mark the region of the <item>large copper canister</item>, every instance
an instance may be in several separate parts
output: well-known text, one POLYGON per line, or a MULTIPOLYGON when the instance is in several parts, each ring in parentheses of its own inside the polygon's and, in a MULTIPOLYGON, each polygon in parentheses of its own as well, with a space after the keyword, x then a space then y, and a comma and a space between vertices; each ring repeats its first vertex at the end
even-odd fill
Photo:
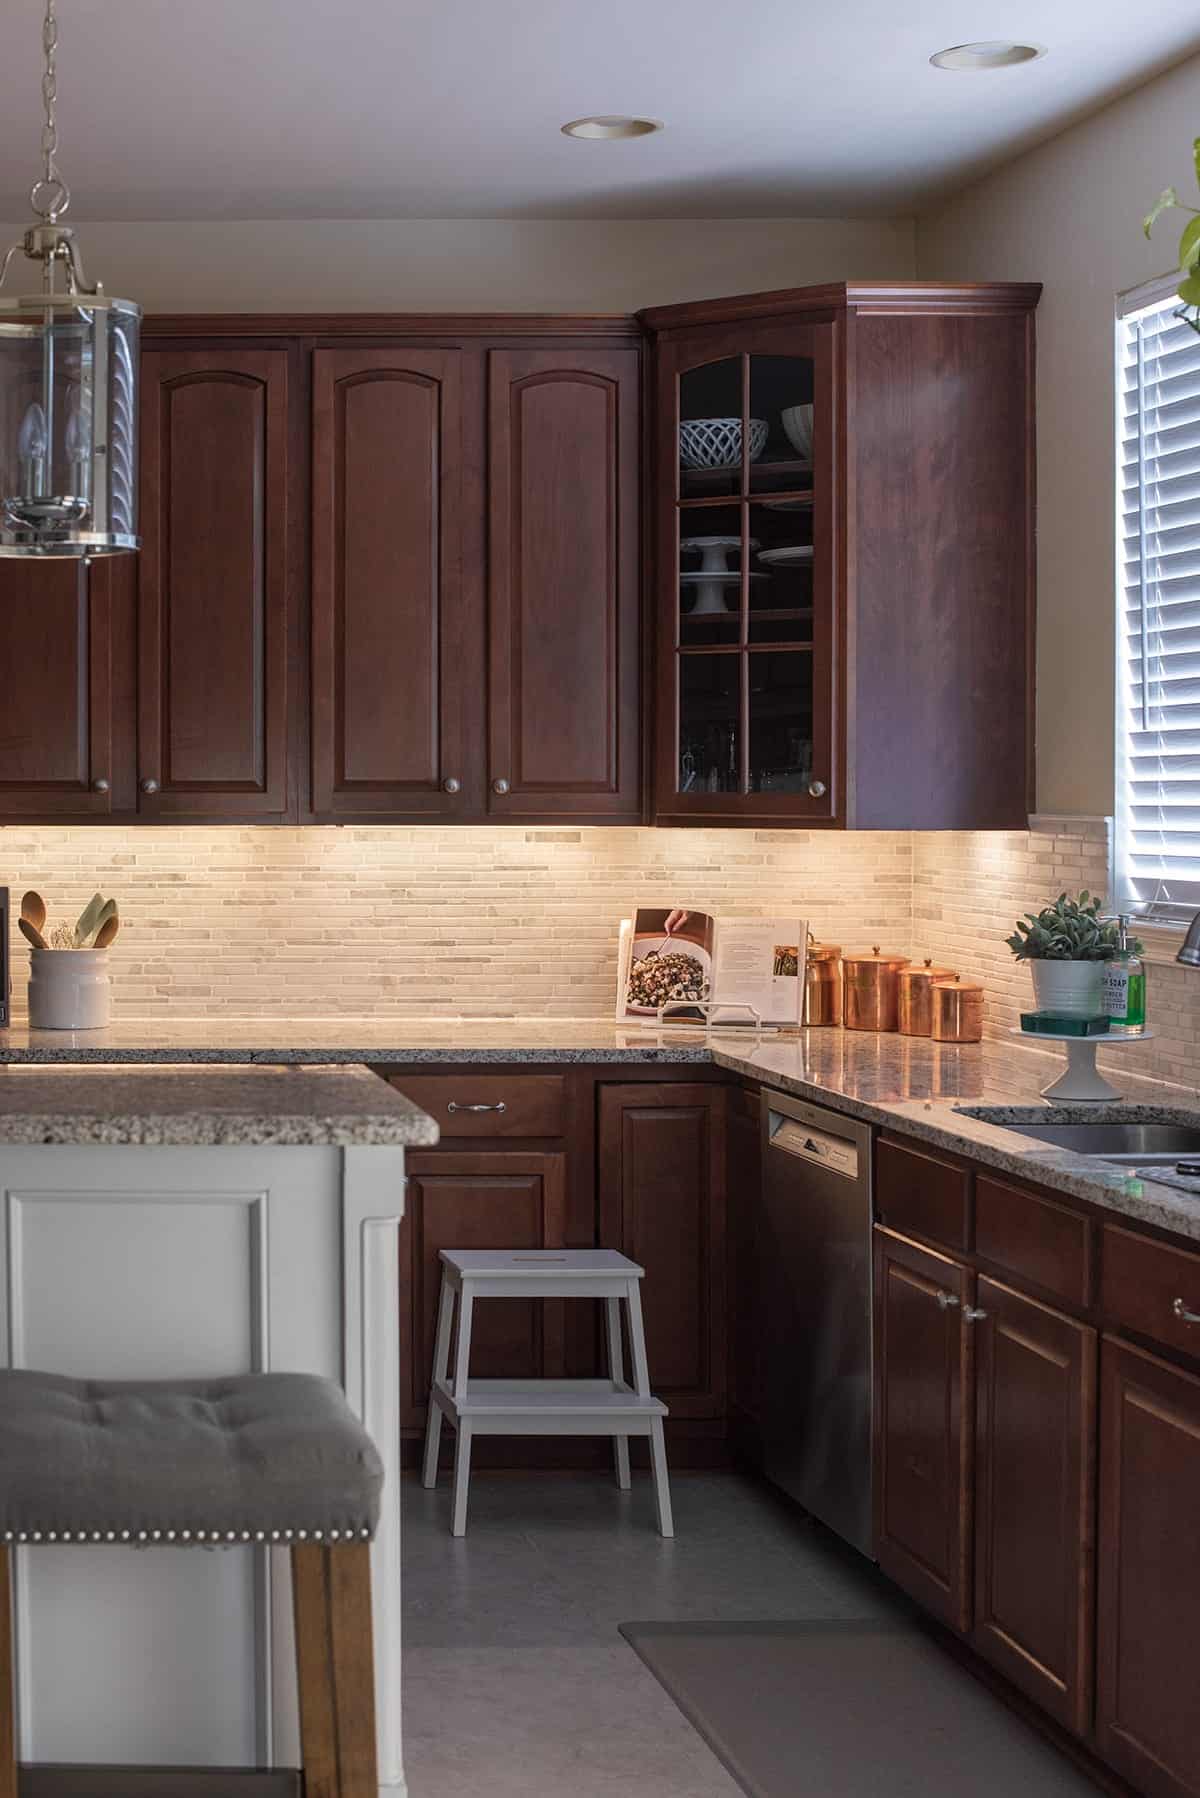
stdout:
POLYGON ((813 943, 808 946, 806 964, 804 1022, 807 1027, 839 1026, 842 1019, 842 953, 840 944, 813 943))
POLYGON ((876 945, 871 952, 844 957, 843 966, 843 1002, 845 1028, 868 1031, 896 1031, 898 1015, 898 972, 908 965, 908 957, 883 952, 876 945))
POLYGON ((955 970, 933 966, 931 959, 926 959, 921 966, 910 965, 900 970, 898 976, 898 1031, 904 1035, 929 1037, 932 1032, 932 986, 935 981, 952 980, 955 976, 955 970))
POLYGON ((954 1043, 976 1043, 982 1041, 984 992, 981 982, 961 979, 957 974, 952 980, 935 983, 932 990, 933 1012, 932 1036, 935 1041, 954 1043))

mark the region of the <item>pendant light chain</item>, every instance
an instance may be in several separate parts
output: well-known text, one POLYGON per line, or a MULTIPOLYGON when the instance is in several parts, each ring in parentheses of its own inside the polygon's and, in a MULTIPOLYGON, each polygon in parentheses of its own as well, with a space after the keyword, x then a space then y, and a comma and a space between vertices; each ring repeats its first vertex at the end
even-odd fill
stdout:
POLYGON ((30 191, 31 208, 48 224, 54 224, 70 207, 70 192, 58 169, 56 159, 58 144, 56 116, 56 55, 58 43, 58 26, 55 8, 56 0, 47 0, 42 35, 44 57, 44 70, 42 81, 44 116, 41 138, 43 174, 30 191))

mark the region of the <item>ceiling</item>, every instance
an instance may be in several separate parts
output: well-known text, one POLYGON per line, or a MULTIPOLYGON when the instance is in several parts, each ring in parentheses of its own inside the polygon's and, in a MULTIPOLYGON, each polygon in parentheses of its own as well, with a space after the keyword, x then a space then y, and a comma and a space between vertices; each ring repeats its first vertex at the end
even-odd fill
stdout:
MULTIPOLYGON (((910 211, 1200 47, 1200 12, 1191 0, 1075 0, 737 0, 296 0, 59 0, 60 161, 81 218, 125 220, 241 218, 883 216, 910 211), (1047 58, 994 73, 944 73, 929 68, 929 54, 949 44, 1000 36, 1048 44, 1047 58), (583 142, 561 136, 560 123, 593 112, 644 114, 667 121, 665 132, 631 141, 583 142)), ((5 0, 0 69, 0 217, 20 220, 38 164, 41 0, 5 0)))

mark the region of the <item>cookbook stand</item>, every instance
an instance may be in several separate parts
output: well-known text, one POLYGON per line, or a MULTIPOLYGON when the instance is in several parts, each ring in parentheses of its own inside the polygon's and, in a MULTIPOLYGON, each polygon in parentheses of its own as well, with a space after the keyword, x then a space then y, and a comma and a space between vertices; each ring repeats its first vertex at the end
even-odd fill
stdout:
POLYGON ((655 1014, 658 1025, 684 1025, 704 1030, 707 1035, 715 1030, 748 1031, 756 1035, 781 1033, 787 1026, 764 1021, 752 1005, 725 1002, 676 1000, 660 1006, 655 1014))
POLYGON ((1125 1096, 1098 1071, 1095 1054, 1099 1048, 1129 1046, 1151 1040, 1155 1033, 1148 1029, 1135 1036, 1114 1034, 1085 1038, 1027 1031, 1016 1029, 1011 1033, 1035 1046, 1041 1043, 1064 1043, 1067 1047, 1067 1067, 1064 1073, 1042 1091, 1041 1096, 1048 1100, 1090 1103, 1122 1100, 1125 1096))

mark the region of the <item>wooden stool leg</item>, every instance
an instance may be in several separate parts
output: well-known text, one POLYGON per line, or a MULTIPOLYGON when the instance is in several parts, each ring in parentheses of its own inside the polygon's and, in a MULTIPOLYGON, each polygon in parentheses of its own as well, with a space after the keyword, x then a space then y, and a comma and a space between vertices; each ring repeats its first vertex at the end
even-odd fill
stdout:
POLYGON ((663 1422, 661 1416, 653 1419, 650 1443, 655 1500, 659 1532, 665 1538, 673 1538, 674 1532, 663 1422))
POLYGON ((459 1421, 457 1436, 453 1483, 451 1534, 455 1537, 465 1536, 472 1444, 472 1425, 463 1419, 459 1421))
MULTIPOLYGON (((619 1298, 610 1297, 606 1301, 606 1327, 610 1378, 616 1386, 624 1383, 624 1369, 619 1298)), ((614 1453, 617 1482, 620 1489, 629 1490, 631 1485, 628 1436, 614 1436, 614 1453)))
POLYGON ((374 1678, 369 1544, 361 1543, 333 1549, 315 1545, 292 1546, 291 1557, 305 1798, 378 1798, 374 1678))
POLYGON ((17 1798, 18 1780, 16 1754, 14 1662, 12 1643, 11 1557, 8 1546, 0 1545, 0 1798, 17 1798))
MULTIPOLYGON (((447 1379, 454 1307, 454 1290, 443 1272, 440 1294, 434 1357, 433 1376, 434 1382, 447 1379)), ((423 1471, 423 1487, 432 1489, 436 1484, 443 1418, 442 1410, 431 1397, 429 1401, 423 1471)))

